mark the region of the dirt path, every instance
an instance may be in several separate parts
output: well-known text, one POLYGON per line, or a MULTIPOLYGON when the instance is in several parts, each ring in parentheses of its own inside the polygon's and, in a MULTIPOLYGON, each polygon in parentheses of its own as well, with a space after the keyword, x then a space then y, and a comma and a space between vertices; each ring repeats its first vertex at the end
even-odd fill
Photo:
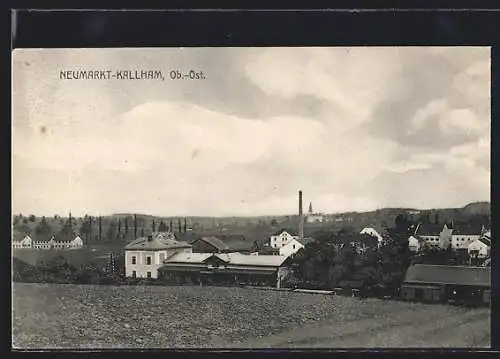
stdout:
POLYGON ((460 347, 490 347, 490 312, 486 309, 472 309, 458 315, 453 311, 446 312, 446 307, 443 307, 443 315, 436 318, 436 308, 430 306, 425 310, 391 313, 377 318, 363 319, 344 323, 328 321, 303 326, 299 328, 265 337, 228 345, 225 347, 242 347, 259 348, 263 347, 278 348, 320 348, 332 347, 339 348, 369 347, 373 348, 422 347, 431 348, 460 347))

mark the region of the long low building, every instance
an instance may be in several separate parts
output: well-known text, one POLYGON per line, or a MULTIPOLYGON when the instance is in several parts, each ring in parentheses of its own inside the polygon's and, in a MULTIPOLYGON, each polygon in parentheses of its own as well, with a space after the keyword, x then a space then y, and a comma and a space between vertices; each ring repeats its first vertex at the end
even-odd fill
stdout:
POLYGON ((442 265, 434 265, 416 264, 409 267, 406 274, 405 280, 401 288, 401 295, 404 300, 411 300, 429 302, 445 302, 451 300, 458 302, 479 303, 489 303, 491 295, 491 268, 487 267, 458 266, 442 265))
POLYGON ((220 284, 226 285, 241 284, 275 286, 280 287, 282 281, 286 275, 287 269, 283 266, 288 257, 283 256, 269 255, 260 255, 256 256, 238 253, 217 254, 207 253, 178 253, 164 260, 164 265, 158 269, 159 278, 165 282, 170 283, 220 284))

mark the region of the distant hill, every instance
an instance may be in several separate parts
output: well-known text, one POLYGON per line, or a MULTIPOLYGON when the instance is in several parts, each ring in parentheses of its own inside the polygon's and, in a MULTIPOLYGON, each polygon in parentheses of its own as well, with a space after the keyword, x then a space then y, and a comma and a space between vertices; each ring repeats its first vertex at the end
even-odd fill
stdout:
MULTIPOLYGON (((306 235, 311 235, 319 230, 338 230, 343 228, 358 231, 365 227, 373 227, 377 229, 393 226, 395 217, 399 214, 407 214, 412 221, 417 222, 426 217, 433 223, 436 219, 441 223, 452 221, 468 221, 472 219, 488 224, 490 223, 490 202, 473 202, 461 208, 422 209, 406 208, 386 208, 365 212, 348 212, 332 214, 325 214, 325 223, 305 223, 304 230, 306 235)), ((186 218, 188 232, 190 237, 198 235, 211 235, 242 234, 249 239, 254 240, 265 237, 282 229, 296 229, 298 225, 298 215, 291 215, 243 217, 208 217, 192 216, 186 218)), ((102 230, 103 240, 106 240, 109 227, 113 222, 117 229, 119 220, 121 229, 119 239, 114 237, 111 241, 119 241, 126 243, 134 239, 133 222, 134 213, 120 213, 102 217, 102 230), (125 222, 128 227, 125 233, 125 222)), ((184 229, 184 217, 156 217, 151 215, 137 214, 137 236, 151 233, 154 219, 156 230, 162 220, 169 228, 171 222, 174 232, 179 232, 179 220, 181 220, 181 229, 184 229)), ((34 233, 36 225, 40 222, 41 218, 30 221, 26 216, 19 220, 18 218, 15 232, 18 237, 25 233, 34 233)), ((68 217, 46 217, 47 222, 55 233, 59 231, 68 217)), ((97 241, 98 228, 97 220, 93 219, 91 243, 97 241)), ((78 232, 83 222, 83 218, 74 218, 74 229, 78 232)))
POLYGON ((463 211, 469 214, 483 214, 490 215, 491 211, 491 204, 488 202, 473 202, 463 207, 463 211))

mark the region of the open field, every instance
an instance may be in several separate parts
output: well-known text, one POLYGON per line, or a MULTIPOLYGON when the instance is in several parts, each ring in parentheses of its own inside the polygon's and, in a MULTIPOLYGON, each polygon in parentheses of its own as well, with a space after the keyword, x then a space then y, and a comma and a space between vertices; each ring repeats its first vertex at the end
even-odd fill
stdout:
POLYGON ((490 347, 490 311, 486 308, 471 309, 440 305, 428 305, 369 299, 363 300, 344 297, 239 288, 182 286, 178 287, 146 286, 96 286, 27 284, 15 283, 13 287, 13 347, 18 348, 192 348, 285 348, 318 347, 342 348, 355 347, 490 347))
POLYGON ((105 263, 109 258, 109 254, 123 252, 124 243, 119 243, 114 243, 92 244, 80 249, 70 249, 63 250, 47 249, 43 250, 35 249, 12 249, 12 256, 31 265, 35 265, 41 262, 48 262, 60 256, 64 257, 68 263, 76 267, 92 262, 97 263, 105 263))

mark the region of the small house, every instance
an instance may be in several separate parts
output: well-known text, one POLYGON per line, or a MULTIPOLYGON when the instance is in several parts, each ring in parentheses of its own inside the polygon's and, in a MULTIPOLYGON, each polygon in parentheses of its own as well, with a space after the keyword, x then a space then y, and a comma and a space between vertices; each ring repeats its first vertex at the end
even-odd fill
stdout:
POLYGON ((468 246, 468 253, 470 257, 477 258, 485 258, 490 256, 491 244, 491 243, 488 239, 484 237, 480 237, 480 238, 473 240, 468 246))
POLYGON ((406 273, 405 280, 401 287, 401 295, 404 300, 412 301, 435 302, 445 302, 451 300, 456 302, 479 303, 477 302, 489 303, 491 287, 491 269, 486 267, 436 265, 414 264, 409 267, 406 273))

